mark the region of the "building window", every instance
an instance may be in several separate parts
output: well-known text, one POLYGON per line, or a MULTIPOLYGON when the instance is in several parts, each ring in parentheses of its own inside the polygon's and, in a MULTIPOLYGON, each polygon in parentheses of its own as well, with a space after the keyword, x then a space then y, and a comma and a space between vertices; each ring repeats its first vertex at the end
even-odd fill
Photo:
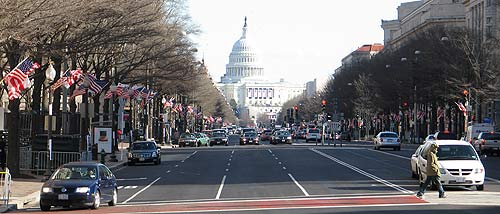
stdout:
POLYGON ((491 0, 487 0, 486 2, 486 6, 489 7, 492 5, 492 1, 491 0))
POLYGON ((492 36, 492 26, 487 26, 486 29, 486 37, 491 38, 492 36))
POLYGON ((487 17, 486 20, 486 24, 491 24, 492 17, 487 17))

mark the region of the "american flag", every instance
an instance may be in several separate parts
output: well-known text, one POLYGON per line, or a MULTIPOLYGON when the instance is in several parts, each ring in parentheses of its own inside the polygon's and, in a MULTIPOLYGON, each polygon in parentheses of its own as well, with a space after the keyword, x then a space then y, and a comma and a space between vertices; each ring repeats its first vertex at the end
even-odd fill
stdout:
POLYGON ((72 100, 77 96, 82 95, 86 93, 86 88, 82 85, 84 84, 80 84, 76 86, 72 94, 69 99, 72 100))
POLYGON ((442 116, 443 118, 444 113, 443 109, 440 107, 438 107, 437 110, 437 119, 441 118, 442 116))
POLYGON ((67 88, 71 87, 74 84, 79 81, 82 76, 83 76, 82 73, 81 69, 77 69, 77 70, 66 71, 60 79, 55 83, 51 86, 51 90, 53 90, 53 91, 60 87, 64 85, 67 88))
POLYGON ((455 103, 458 107, 460 111, 462 111, 464 116, 467 116, 467 108, 460 102, 457 103, 456 101, 455 103))
POLYGON ((148 89, 144 87, 143 87, 141 91, 140 92, 140 97, 144 99, 148 100, 150 94, 148 89))
POLYGON ((171 107, 173 106, 173 102, 174 98, 170 98, 166 103, 165 101, 164 108, 171 107))
POLYGON ((31 84, 28 75, 36 69, 40 67, 40 65, 28 58, 26 58, 10 72, 6 75, 6 81, 8 89, 9 100, 13 100, 19 98, 22 90, 29 88, 31 84))
POLYGON ((114 93, 110 90, 108 90, 104 97, 104 99, 108 99, 112 98, 113 94, 114 93))
POLYGON ((89 80, 89 90, 95 97, 95 95, 100 93, 104 87, 108 84, 108 81, 106 80, 101 80, 97 79, 94 75, 88 74, 86 75, 88 82, 89 80))

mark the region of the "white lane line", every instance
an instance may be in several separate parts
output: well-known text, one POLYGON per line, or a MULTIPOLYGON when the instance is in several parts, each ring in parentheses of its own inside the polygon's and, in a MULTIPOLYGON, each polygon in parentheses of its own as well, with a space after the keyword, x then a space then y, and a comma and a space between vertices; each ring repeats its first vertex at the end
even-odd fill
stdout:
POLYGON ((141 180, 147 180, 147 178, 145 177, 141 177, 143 178, 130 178, 116 179, 118 181, 126 181, 141 180))
POLYGON ((169 170, 165 173, 170 173, 172 171, 170 170, 169 170))
POLYGON ((224 170, 227 172, 230 170, 227 168, 224 170))
POLYGON ((230 166, 231 164, 232 163, 228 163, 227 166, 230 166))
POLYGON ((406 157, 399 155, 394 154, 382 151, 376 150, 368 150, 371 151, 378 152, 384 154, 400 158, 408 160, 411 160, 411 158, 406 157))
MULTIPOLYGON (((372 151, 377 152, 388 155, 404 159, 409 160, 411 160, 411 158, 406 157, 390 153, 376 150, 369 150, 372 151)), ((489 177, 485 177, 485 179, 496 183, 500 184, 500 180, 489 177)))
POLYGON ((221 184, 218 190, 217 194, 215 198, 217 200, 219 199, 222 192, 223 187, 226 179, 226 175, 224 175, 222 179, 221 184))
POLYGON ((286 170, 286 167, 281 167, 285 170, 286 170))
POLYGON ((281 163, 283 162, 278 162, 279 165, 283 164, 281 163))
POLYGON ((268 148, 269 153, 273 154, 271 153, 273 153, 270 148, 269 150, 268 148))
POLYGON ((230 161, 232 161, 231 157, 229 160, 230 161))
POLYGON ((496 183, 500 184, 500 180, 498 180, 493 178, 487 177, 485 177, 485 179, 496 183))
POLYGON ((276 158, 275 156, 275 160, 278 160, 277 156, 276 158))
POLYGON ((178 167, 180 165, 176 165, 173 167, 178 167))
POLYGON ((289 176, 292 180, 298 187, 303 193, 305 196, 309 196, 309 194, 302 185, 300 185, 296 179, 289 173, 288 174, 289 176))
POLYGON ((159 180, 162 178, 160 177, 159 177, 156 179, 147 186, 142 189, 123 202, 121 203, 124 204, 125 204, 137 196, 144 191, 150 187, 159 180))
POLYGON ((374 180, 387 186, 397 190, 404 193, 413 193, 413 191, 408 190, 402 187, 392 183, 360 169, 354 166, 340 160, 322 152, 315 149, 309 149, 312 151, 329 159, 350 169, 374 180))
POLYGON ((231 154, 234 154, 234 150, 232 150, 231 154))

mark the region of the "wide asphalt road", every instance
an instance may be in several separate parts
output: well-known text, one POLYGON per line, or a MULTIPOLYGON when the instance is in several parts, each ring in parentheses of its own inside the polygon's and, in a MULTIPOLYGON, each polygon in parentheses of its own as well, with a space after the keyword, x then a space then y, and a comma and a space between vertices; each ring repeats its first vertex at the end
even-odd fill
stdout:
MULTIPOLYGON (((198 148, 175 148, 162 150, 162 165, 152 165, 148 164, 122 167, 114 171, 119 183, 119 205, 115 207, 104 206, 93 212, 106 213, 232 213, 394 213, 472 213, 496 213, 500 207, 496 207, 500 198, 500 157, 487 157, 483 159, 487 174, 485 190, 480 192, 465 188, 447 188, 448 198, 438 200, 436 191, 428 190, 423 201, 413 196, 418 189, 418 181, 411 178, 409 158, 418 145, 405 145, 401 151, 384 150, 380 151, 373 150, 369 142, 352 142, 335 147, 331 144, 318 145, 297 140, 291 145, 270 145, 266 142, 256 145, 239 145, 236 137, 232 137, 230 145, 198 148)), ((53 209, 71 213, 81 213, 80 209, 53 209)))

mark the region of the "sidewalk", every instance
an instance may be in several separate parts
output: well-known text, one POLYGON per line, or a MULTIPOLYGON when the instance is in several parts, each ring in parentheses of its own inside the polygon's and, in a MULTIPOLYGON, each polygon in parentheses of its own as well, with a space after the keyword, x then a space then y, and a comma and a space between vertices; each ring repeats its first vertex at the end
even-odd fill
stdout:
MULTIPOLYGON (((18 209, 21 209, 29 207, 37 206, 39 199, 40 191, 43 184, 42 180, 43 176, 31 179, 17 178, 12 179, 10 199, 8 207, 0 207, 0 213, 6 212, 18 209)), ((111 155, 107 155, 105 164, 108 168, 113 169, 118 168, 125 165, 127 161, 127 153, 128 143, 118 145, 121 151, 116 153, 116 157, 118 160, 118 162, 109 162, 110 156, 111 155)))

